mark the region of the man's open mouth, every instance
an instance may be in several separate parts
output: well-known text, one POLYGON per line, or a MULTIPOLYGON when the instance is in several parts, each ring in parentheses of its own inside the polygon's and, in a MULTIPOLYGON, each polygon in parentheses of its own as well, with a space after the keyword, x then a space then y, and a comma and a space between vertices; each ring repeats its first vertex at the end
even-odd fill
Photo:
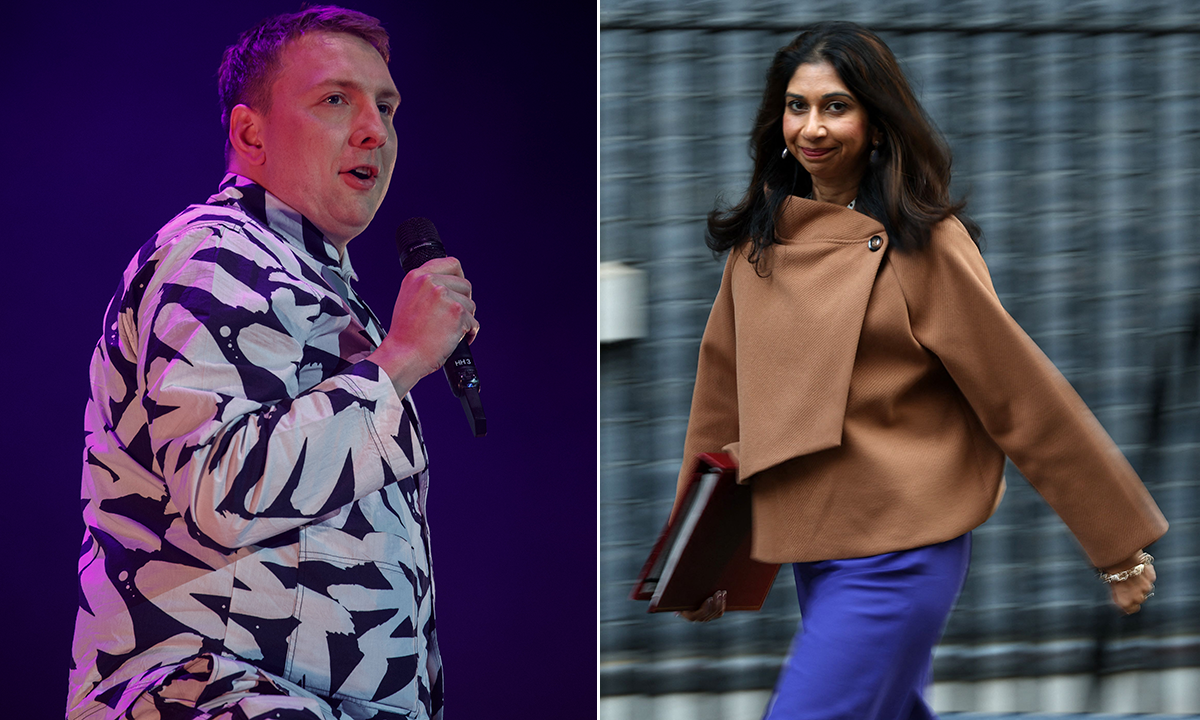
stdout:
POLYGON ((349 173, 360 179, 365 180, 374 177, 374 173, 371 168, 361 167, 359 168, 355 168, 349 171, 349 173))

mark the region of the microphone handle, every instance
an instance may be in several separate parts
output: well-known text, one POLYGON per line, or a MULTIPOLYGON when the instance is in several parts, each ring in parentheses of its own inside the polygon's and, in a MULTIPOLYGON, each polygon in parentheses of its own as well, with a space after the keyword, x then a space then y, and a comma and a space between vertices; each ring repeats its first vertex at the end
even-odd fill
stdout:
POLYGON ((479 396, 480 384, 467 338, 463 337, 442 367, 453 394, 460 400, 474 436, 479 437, 486 434, 486 419, 479 396))
MULTIPOLYGON (((478 437, 486 435, 486 419, 479 395, 480 383, 467 338, 463 337, 443 365, 443 371, 453 394, 460 400, 474 436, 478 437)), ((439 239, 435 237, 423 237, 419 241, 404 245, 400 249, 401 264, 406 273, 432 259, 446 257, 446 253, 439 239)))

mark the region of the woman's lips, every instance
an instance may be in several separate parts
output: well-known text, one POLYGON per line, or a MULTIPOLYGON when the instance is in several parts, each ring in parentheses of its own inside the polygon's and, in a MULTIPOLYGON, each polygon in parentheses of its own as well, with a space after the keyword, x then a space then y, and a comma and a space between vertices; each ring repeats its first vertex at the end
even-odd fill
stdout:
POLYGON ((823 157, 834 149, 832 148, 803 148, 802 146, 801 151, 805 157, 811 159, 817 159, 823 157))

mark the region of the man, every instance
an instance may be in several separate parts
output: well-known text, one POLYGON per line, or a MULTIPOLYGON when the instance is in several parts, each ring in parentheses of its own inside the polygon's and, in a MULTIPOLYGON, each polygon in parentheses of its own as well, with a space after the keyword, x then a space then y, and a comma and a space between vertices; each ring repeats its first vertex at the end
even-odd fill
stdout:
POLYGON ((68 718, 438 718, 441 713, 441 679, 425 518, 426 454, 408 389, 439 366, 459 341, 478 332, 470 286, 454 258, 434 259, 404 277, 388 334, 348 283, 354 276, 345 246, 368 226, 386 193, 397 154, 392 118, 400 99, 387 67, 389 38, 373 17, 326 5, 264 20, 226 51, 219 73, 229 173, 206 205, 193 205, 162 228, 133 258, 107 311, 104 333, 92 358, 83 483, 85 531, 68 718))

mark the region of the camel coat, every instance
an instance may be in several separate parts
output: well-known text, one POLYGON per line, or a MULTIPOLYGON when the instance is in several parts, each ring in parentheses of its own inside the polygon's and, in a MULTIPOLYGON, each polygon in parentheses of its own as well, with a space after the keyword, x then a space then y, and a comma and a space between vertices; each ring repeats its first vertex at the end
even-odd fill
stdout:
POLYGON ((769 249, 768 277, 759 277, 743 249, 731 251, 703 338, 679 484, 682 489, 696 453, 726 450, 739 458, 739 481, 752 486, 753 557, 766 562, 796 562, 859 557, 929 545, 954 538, 982 524, 996 509, 1003 493, 1006 454, 1070 528, 1094 566, 1107 567, 1126 560, 1165 533, 1168 524, 1134 471, 1074 390, 1000 304, 982 256, 959 221, 952 218, 938 224, 925 251, 891 251, 882 224, 858 212, 827 203, 791 197, 785 207, 778 233, 782 243, 769 249))

